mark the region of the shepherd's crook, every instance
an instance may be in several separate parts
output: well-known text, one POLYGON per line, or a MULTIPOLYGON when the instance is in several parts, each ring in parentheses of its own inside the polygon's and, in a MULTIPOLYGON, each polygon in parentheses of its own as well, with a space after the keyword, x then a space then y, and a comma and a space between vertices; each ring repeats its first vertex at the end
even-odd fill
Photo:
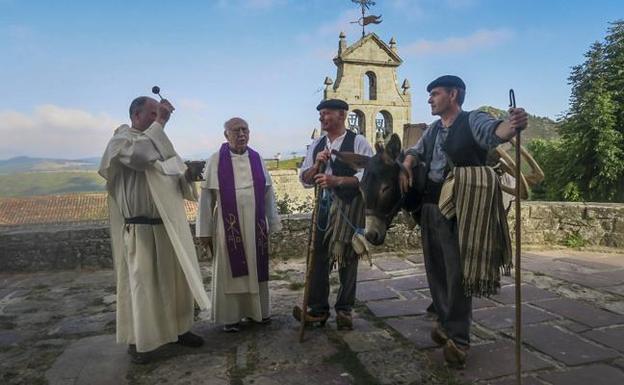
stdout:
MULTIPOLYGON (((516 317, 515 322, 515 350, 516 372, 517 385, 522 385, 521 368, 521 358, 522 344, 521 323, 522 319, 521 315, 521 190, 520 186, 521 176, 521 131, 517 130, 516 134, 515 153, 516 172, 515 191, 515 246, 515 313, 516 317)), ((510 106, 511 110, 516 108, 516 103, 514 90, 510 88, 509 92, 510 106)))
MULTIPOLYGON (((309 239, 308 250, 306 261, 306 270, 303 301, 301 312, 301 322, 299 336, 299 342, 302 343, 304 338, 305 327, 308 313, 307 311, 311 277, 314 269, 315 249, 318 215, 323 190, 319 185, 315 185, 315 199, 311 222, 312 227, 309 239)), ((321 162, 318 168, 320 174, 324 172, 325 164, 321 162)))

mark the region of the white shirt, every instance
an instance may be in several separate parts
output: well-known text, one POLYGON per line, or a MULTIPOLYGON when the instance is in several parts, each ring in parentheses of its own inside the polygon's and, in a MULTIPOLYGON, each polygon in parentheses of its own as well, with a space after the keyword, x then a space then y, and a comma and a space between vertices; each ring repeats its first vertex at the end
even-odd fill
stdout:
MULTIPOLYGON (((309 146, 300 171, 300 180, 304 187, 309 188, 315 186, 312 184, 306 184, 303 180, 303 174, 314 165, 314 150, 318 144, 323 139, 323 135, 321 137, 313 141, 311 145, 309 146)), ((356 135, 354 142, 354 153, 372 157, 374 154, 372 148, 365 137, 361 135, 356 135)), ((331 142, 327 135, 326 148, 331 151, 334 150, 339 151, 347 132, 346 132, 332 141, 331 142)), ((328 175, 333 175, 331 167, 331 162, 328 162, 324 173, 328 175)), ((363 175, 363 169, 359 169, 354 176, 360 181, 363 175)), ((335 155, 332 155, 332 160, 335 160, 335 155)))

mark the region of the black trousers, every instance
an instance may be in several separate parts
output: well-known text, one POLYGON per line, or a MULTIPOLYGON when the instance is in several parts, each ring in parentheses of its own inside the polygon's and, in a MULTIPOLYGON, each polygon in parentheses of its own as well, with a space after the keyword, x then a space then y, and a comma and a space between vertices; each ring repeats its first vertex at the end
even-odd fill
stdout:
POLYGON ((441 213, 437 204, 424 204, 421 215, 421 226, 424 260, 432 299, 440 323, 449 337, 457 344, 469 347, 470 341, 470 329, 472 313, 472 300, 471 296, 466 296, 462 284, 462 263, 459 251, 459 244, 456 221, 446 219, 441 213))
MULTIPOLYGON (((329 237, 325 240, 329 210, 330 200, 325 198, 320 205, 318 218, 315 231, 317 231, 314 248, 314 260, 313 271, 311 276, 308 303, 311 313, 317 315, 328 313, 330 308, 328 300, 330 289, 329 281, 330 267, 329 237)), ((335 311, 344 311, 350 313, 355 302, 358 260, 354 258, 354 261, 346 266, 338 269, 340 285, 335 305, 335 311)))

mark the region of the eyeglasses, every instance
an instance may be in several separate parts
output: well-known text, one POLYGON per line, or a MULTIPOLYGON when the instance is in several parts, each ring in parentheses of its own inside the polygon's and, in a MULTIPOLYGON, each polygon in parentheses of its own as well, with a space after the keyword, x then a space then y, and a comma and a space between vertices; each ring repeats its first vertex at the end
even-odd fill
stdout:
POLYGON ((240 128, 236 128, 232 129, 228 128, 227 131, 234 134, 240 134, 238 133, 247 134, 249 133, 249 128, 245 127, 238 127, 240 128))

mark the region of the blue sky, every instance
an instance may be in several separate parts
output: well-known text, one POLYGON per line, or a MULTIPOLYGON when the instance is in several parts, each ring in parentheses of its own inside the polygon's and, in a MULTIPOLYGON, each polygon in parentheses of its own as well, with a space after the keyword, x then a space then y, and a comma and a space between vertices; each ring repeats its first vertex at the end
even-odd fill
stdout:
MULTIPOLYGON (((127 106, 133 97, 148 93, 155 83, 177 108, 167 129, 179 152, 186 157, 203 157, 217 149, 222 141, 222 123, 231 116, 242 116, 250 122, 252 144, 266 157, 303 150, 318 122, 315 107, 321 98, 324 76, 336 77, 336 68, 331 60, 336 53, 339 31, 346 32, 349 46, 360 37, 359 27, 348 22, 358 18, 358 7, 349 0, 217 0, 165 2, 149 1, 52 1, 0 0, 0 83, 3 97, 0 103, 0 159, 21 155, 73 158, 99 156, 114 128, 127 120, 127 106)), ((555 118, 567 109, 570 88, 566 81, 572 66, 583 62, 583 55, 592 42, 603 39, 609 22, 624 17, 624 0, 529 0, 513 2, 498 0, 378 0, 371 13, 383 15, 383 23, 369 28, 387 42, 394 36, 404 64, 398 69, 399 81, 408 78, 412 87, 412 122, 432 122, 424 86, 435 77, 448 73, 459 74, 467 84, 466 110, 485 105, 506 108, 508 87, 516 90, 517 102, 533 114, 555 118)))

